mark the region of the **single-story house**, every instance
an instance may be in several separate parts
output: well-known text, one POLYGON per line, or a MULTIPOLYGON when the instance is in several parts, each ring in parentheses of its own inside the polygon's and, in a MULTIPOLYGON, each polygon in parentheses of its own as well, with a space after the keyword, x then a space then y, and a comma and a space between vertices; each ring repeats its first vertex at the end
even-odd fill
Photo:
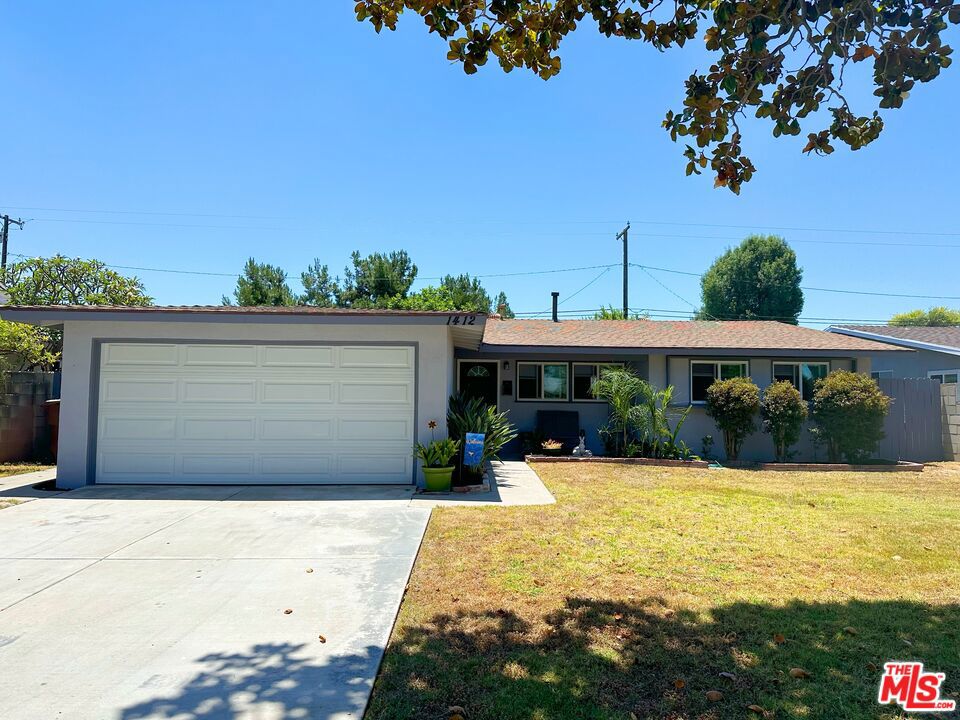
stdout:
MULTIPOLYGON (((448 397, 459 388, 482 394, 509 414, 521 430, 532 429, 538 409, 575 409, 592 450, 603 451, 596 429, 606 420, 606 406, 588 396, 591 381, 606 364, 627 364, 656 386, 675 385, 675 402, 694 407, 681 437, 697 452, 703 435, 717 433, 701 407, 706 387, 715 379, 748 374, 762 387, 777 377, 791 380, 809 398, 813 380, 838 367, 870 373, 870 355, 906 351, 874 341, 772 322, 711 322, 502 320, 473 313, 221 306, 187 307, 0 306, 0 318, 63 329, 58 483, 68 488, 97 483, 412 483, 418 478, 411 445, 432 439, 427 422, 436 420, 442 433, 448 397)), ((769 457, 769 439, 759 434, 746 443, 744 457, 769 457)))
POLYGON ((858 325, 836 325, 828 328, 829 332, 886 343, 914 350, 914 353, 883 353, 872 356, 871 373, 874 378, 931 378, 944 383, 956 383, 960 377, 960 326, 933 327, 858 325))

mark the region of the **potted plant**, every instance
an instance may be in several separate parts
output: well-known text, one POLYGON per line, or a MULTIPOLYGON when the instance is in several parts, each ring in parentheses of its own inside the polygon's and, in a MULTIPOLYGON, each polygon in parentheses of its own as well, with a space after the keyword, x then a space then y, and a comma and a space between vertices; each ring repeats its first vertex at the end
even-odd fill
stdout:
MULTIPOLYGON (((461 442, 448 438, 438 440, 434 439, 427 445, 417 443, 414 448, 414 454, 421 462, 425 480, 425 490, 433 492, 445 492, 450 490, 454 467, 451 462, 458 452, 461 442)), ((430 421, 428 425, 432 432, 436 427, 436 421, 430 421)))

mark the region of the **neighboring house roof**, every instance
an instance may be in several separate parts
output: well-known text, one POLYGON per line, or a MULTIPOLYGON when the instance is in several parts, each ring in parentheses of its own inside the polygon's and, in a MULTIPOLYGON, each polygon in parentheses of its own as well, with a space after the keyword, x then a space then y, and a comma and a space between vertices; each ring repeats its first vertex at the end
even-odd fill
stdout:
POLYGON ((838 325, 828 328, 829 332, 855 337, 877 340, 917 349, 922 349, 956 355, 960 355, 960 326, 930 327, 926 326, 838 325))
POLYGON ((853 354, 904 350, 893 345, 772 321, 693 321, 613 320, 504 320, 490 319, 485 328, 482 350, 512 349, 516 351, 533 348, 688 350, 711 351, 769 351, 781 355, 793 352, 853 354))

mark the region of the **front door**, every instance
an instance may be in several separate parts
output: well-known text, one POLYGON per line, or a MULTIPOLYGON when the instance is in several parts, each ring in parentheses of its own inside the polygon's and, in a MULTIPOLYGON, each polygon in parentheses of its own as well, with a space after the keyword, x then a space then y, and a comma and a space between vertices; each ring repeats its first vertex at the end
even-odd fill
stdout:
POLYGON ((483 361, 460 361, 459 366, 459 388, 462 393, 472 397, 480 397, 488 404, 496 406, 498 394, 497 379, 497 362, 483 361))

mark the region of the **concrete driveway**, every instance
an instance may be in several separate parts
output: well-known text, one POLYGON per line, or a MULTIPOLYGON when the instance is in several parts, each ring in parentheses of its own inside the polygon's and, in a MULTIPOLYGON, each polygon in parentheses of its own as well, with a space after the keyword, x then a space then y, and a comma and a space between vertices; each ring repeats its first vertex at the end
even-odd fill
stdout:
POLYGON ((121 487, 101 486, 36 500, 0 511, 0 717, 5 720, 174 718, 187 719, 360 718, 430 513, 412 502, 410 488, 245 488, 121 487))

